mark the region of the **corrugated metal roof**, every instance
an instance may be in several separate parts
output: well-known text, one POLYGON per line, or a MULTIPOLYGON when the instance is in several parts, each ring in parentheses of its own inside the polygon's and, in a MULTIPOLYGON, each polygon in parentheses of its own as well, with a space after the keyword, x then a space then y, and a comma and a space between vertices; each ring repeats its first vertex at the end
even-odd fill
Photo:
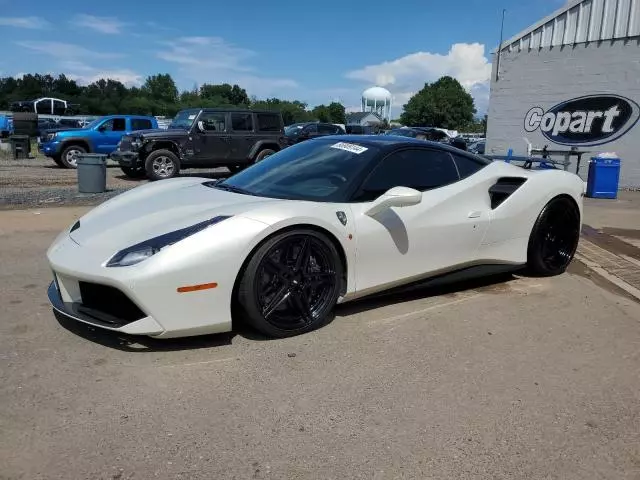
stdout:
POLYGON ((524 50, 563 46, 587 42, 635 37, 640 35, 640 0, 571 0, 562 8, 506 41, 502 43, 502 51, 516 52, 524 50))

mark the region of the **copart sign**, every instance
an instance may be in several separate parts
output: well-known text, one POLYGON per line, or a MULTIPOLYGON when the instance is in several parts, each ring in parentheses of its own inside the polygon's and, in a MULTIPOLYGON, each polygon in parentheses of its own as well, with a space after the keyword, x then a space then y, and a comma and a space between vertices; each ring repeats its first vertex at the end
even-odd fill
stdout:
POLYGON ((579 97, 556 105, 545 111, 541 106, 533 107, 527 112, 523 126, 528 133, 538 130, 550 141, 557 144, 576 146, 593 146, 612 142, 625 134, 637 123, 640 116, 640 108, 636 102, 620 96, 607 94, 579 97))

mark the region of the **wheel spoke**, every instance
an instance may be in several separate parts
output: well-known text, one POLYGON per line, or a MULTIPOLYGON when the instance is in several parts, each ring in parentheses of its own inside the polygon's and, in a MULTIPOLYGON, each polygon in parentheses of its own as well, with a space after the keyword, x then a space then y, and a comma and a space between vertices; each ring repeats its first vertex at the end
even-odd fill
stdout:
POLYGON ((297 292, 292 296, 294 305, 296 309, 301 316, 304 321, 308 321, 312 319, 312 314, 311 309, 308 298, 304 291, 302 290, 297 292))
POLYGON ((280 306, 290 297, 291 293, 289 286, 285 285, 275 294, 271 300, 263 309, 263 317, 267 318, 280 306))
POLYGON ((310 254, 310 241, 308 237, 304 237, 302 244, 300 247, 296 260, 295 269, 296 272, 300 272, 304 273, 308 265, 310 254))
POLYGON ((327 284, 332 284, 335 277, 335 274, 332 272, 316 272, 305 275, 305 279, 306 285, 312 288, 316 288, 319 286, 327 284))
POLYGON ((286 267, 276 262, 270 258, 268 258, 265 263, 265 267, 269 269, 276 274, 279 279, 285 281, 287 280, 290 272, 286 267))

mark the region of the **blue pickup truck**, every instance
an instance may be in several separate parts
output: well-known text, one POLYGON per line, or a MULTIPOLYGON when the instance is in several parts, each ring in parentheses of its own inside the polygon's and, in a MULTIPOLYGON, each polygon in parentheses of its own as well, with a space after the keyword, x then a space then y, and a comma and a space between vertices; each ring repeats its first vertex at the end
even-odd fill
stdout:
POLYGON ((115 150, 123 135, 137 131, 158 129, 157 119, 151 116, 123 115, 109 115, 97 119, 80 129, 56 129, 46 130, 38 140, 39 151, 46 156, 53 159, 58 165, 64 168, 77 168, 77 155, 84 153, 96 153, 109 155, 115 150))

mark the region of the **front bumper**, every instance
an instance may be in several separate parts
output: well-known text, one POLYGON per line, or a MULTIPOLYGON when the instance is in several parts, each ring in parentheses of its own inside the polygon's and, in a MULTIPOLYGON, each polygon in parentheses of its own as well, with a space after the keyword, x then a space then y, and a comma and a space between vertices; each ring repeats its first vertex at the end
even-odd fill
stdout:
POLYGON ((121 167, 125 167, 134 168, 138 166, 139 162, 139 155, 137 152, 129 151, 125 151, 115 150, 110 156, 112 160, 118 162, 121 167))
POLYGON ((60 154, 61 143, 57 141, 50 141, 48 142, 38 142, 38 151, 45 156, 49 157, 53 157, 60 154))

